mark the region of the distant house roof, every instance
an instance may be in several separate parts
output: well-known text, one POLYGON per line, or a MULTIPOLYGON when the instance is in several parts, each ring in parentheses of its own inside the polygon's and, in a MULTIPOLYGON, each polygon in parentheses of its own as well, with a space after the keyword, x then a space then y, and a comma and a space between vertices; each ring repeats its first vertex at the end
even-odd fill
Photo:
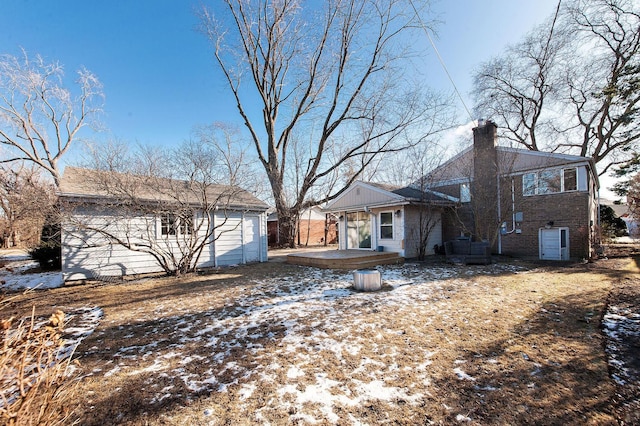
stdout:
POLYGON ((243 208, 255 210, 268 210, 268 205, 251 194, 247 191, 236 186, 207 184, 182 180, 170 179, 81 168, 67 166, 62 177, 58 196, 68 199, 94 201, 110 199, 136 199, 142 202, 154 202, 161 201, 170 203, 178 201, 196 205, 200 204, 205 200, 211 203, 217 201, 231 208, 243 208))
POLYGON ((630 215, 630 209, 628 204, 624 203, 616 202, 612 200, 604 199, 600 199, 600 204, 603 205, 608 206, 612 208, 617 217, 626 217, 630 215))

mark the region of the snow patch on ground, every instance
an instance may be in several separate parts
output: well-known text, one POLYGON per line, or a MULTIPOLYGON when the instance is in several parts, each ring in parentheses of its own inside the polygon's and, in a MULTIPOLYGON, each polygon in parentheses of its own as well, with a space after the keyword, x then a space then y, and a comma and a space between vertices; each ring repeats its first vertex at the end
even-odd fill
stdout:
MULTIPOLYGON (((383 344, 389 337, 401 335, 406 331, 390 327, 376 328, 360 318, 362 314, 374 312, 382 316, 388 311, 399 312, 406 306, 419 307, 420 314, 426 321, 435 316, 445 318, 448 314, 448 298, 459 285, 473 285, 469 278, 457 279, 459 268, 446 266, 425 267, 415 264, 379 267, 385 290, 371 293, 353 291, 353 274, 311 268, 301 269, 305 272, 296 276, 264 279, 247 288, 241 297, 223 307, 198 314, 158 319, 149 330, 146 344, 120 347, 115 356, 89 374, 106 377, 150 373, 178 379, 192 392, 227 392, 232 385, 241 402, 254 397, 260 388, 284 377, 287 382, 276 394, 276 405, 289 408, 291 421, 306 423, 339 422, 337 407, 360 405, 372 400, 393 402, 401 399, 409 404, 420 404, 428 395, 427 389, 431 382, 429 367, 438 348, 424 348, 410 368, 417 381, 426 385, 419 389, 403 386, 393 379, 399 375, 395 353, 383 344), (331 356, 337 364, 349 369, 344 377, 336 377, 314 369, 314 359, 331 356), (204 357, 189 353, 189 346, 194 344, 209 348, 210 356, 204 357), (380 348, 376 358, 361 356, 365 347, 380 348), (273 362, 280 356, 295 360, 293 364, 273 362), (251 354, 252 363, 247 363, 237 353, 251 354), (311 411, 305 408, 310 404, 319 408, 311 411), (169 350, 161 342, 171 342, 169 350)), ((607 351, 615 380, 621 385, 640 382, 640 373, 626 364, 618 348, 625 339, 640 337, 640 314, 611 305, 603 319, 603 329, 608 338, 607 351)), ((54 288, 63 285, 61 272, 27 273, 38 265, 24 255, 1 256, 0 289, 7 291, 54 288)), ((81 341, 95 330, 105 314, 98 306, 65 309, 67 325, 61 358, 71 356, 81 341)), ((528 273, 527 269, 514 265, 494 264, 475 268, 470 274, 528 273)), ((464 360, 456 360, 450 372, 459 379, 474 382, 475 378, 464 371, 464 360)), ((175 386, 163 386, 157 389, 150 403, 159 403, 172 396, 175 386)), ((248 421, 261 421, 266 413, 257 410, 248 421)), ((473 421, 465 414, 457 414, 456 421, 464 423, 473 421)), ((496 387, 476 385, 475 390, 494 391, 496 387)), ((204 410, 204 417, 211 416, 211 411, 204 410)), ((136 318, 143 324, 149 318, 136 318)), ((100 350, 95 346, 86 352, 100 350)))
MULTIPOLYGON (((364 319, 368 315, 385 316, 387 312, 400 312, 407 307, 418 310, 425 321, 434 316, 446 316, 449 309, 449 298, 461 285, 474 285, 466 279, 456 279, 460 269, 445 266, 425 268, 421 265, 407 264, 400 266, 380 267, 384 290, 375 292, 358 292, 353 290, 353 273, 306 268, 294 277, 267 278, 253 283, 239 297, 222 308, 186 316, 159 319, 141 340, 152 343, 122 347, 114 358, 114 364, 96 375, 125 375, 153 372, 178 379, 192 392, 228 392, 232 387, 241 402, 255 397, 256 393, 275 382, 285 382, 274 395, 279 400, 270 402, 270 406, 286 407, 291 414, 290 420, 308 423, 339 422, 339 406, 361 406, 369 401, 402 402, 418 406, 429 395, 431 358, 437 353, 437 348, 426 348, 415 354, 408 369, 400 370, 398 366, 408 364, 386 341, 405 335, 406 331, 391 324, 379 328, 364 319), (318 371, 314 367, 320 357, 324 359, 329 357, 338 368, 335 372, 318 371), (189 353, 189 346, 195 343, 210 348, 210 357, 195 357, 189 353), (402 385, 401 374, 411 374, 424 386, 417 388, 402 385), (169 353, 164 345, 158 345, 158 336, 171 344, 169 353), (364 348, 373 348, 375 356, 364 356, 364 348)), ((477 268, 478 274, 496 274, 523 271, 510 265, 496 264, 477 268)), ((462 380, 475 381, 456 364, 451 371, 462 380)), ((259 421, 267 417, 267 407, 255 412, 249 421, 259 421)), ((167 390, 158 388, 152 400, 160 401, 166 396, 167 390)), ((132 323, 144 323, 146 319, 132 317, 132 323)))
POLYGON ((640 340, 640 313, 632 311, 631 309, 614 306, 609 306, 607 311, 602 320, 603 330, 608 337, 606 349, 609 359, 609 364, 613 371, 612 377, 621 385, 625 385, 629 382, 640 382, 640 371, 628 364, 628 354, 622 353, 620 349, 623 345, 622 342, 631 339, 640 340))
POLYGON ((21 254, 18 252, 12 253, 0 256, 0 263, 4 265, 0 269, 0 290, 9 291, 18 291, 28 289, 45 289, 61 287, 64 283, 63 277, 61 272, 28 273, 28 271, 38 267, 38 263, 30 258, 28 254, 21 254))

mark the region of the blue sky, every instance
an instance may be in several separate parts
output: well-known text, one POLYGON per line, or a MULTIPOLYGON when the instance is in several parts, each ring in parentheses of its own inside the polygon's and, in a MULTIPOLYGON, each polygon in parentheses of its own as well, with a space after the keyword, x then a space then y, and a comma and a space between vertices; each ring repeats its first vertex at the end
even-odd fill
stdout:
MULTIPOLYGON (((71 78, 76 69, 83 66, 95 73, 103 83, 106 100, 102 123, 108 131, 97 138, 115 138, 132 143, 171 145, 187 139, 194 126, 219 121, 241 123, 233 102, 216 70, 208 40, 195 30, 198 24, 197 12, 208 0, 81 0, 1 0, 0 5, 0 53, 20 55, 22 47, 31 55, 39 54, 50 60, 57 60, 65 66, 67 76, 71 78)), ((433 8, 440 23, 435 41, 450 72, 470 108, 473 103, 467 94, 471 87, 471 74, 480 62, 500 52, 507 44, 515 42, 535 25, 540 23, 553 12, 557 0, 503 0, 491 1, 457 0, 435 2, 433 8)), ((431 50, 424 62, 425 76, 434 88, 451 92, 452 87, 434 54, 431 50)), ((431 49, 425 38, 425 48, 431 49)))

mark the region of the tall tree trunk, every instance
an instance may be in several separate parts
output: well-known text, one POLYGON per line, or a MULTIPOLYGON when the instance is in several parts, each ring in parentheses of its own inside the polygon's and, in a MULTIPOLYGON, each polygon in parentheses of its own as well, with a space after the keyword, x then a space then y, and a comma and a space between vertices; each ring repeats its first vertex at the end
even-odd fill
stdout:
POLYGON ((290 209, 283 209, 282 211, 278 211, 278 217, 279 227, 278 231, 280 244, 285 247, 295 248, 295 241, 297 233, 297 214, 290 209))

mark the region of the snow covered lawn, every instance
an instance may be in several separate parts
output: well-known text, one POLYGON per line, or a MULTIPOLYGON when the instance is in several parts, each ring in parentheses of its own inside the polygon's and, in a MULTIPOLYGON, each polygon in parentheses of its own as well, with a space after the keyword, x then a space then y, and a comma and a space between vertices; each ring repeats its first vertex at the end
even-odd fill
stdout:
POLYGON ((604 271, 582 265, 571 268, 537 268, 523 264, 499 264, 470 267, 410 264, 380 268, 384 286, 380 292, 364 293, 353 291, 351 273, 271 263, 234 268, 210 275, 145 280, 134 282, 76 285, 25 296, 24 302, 68 311, 90 305, 104 313, 94 333, 86 337, 76 351, 83 373, 77 411, 81 424, 379 424, 383 423, 430 424, 614 423, 611 402, 617 384, 609 378, 599 322, 613 278, 604 271))

